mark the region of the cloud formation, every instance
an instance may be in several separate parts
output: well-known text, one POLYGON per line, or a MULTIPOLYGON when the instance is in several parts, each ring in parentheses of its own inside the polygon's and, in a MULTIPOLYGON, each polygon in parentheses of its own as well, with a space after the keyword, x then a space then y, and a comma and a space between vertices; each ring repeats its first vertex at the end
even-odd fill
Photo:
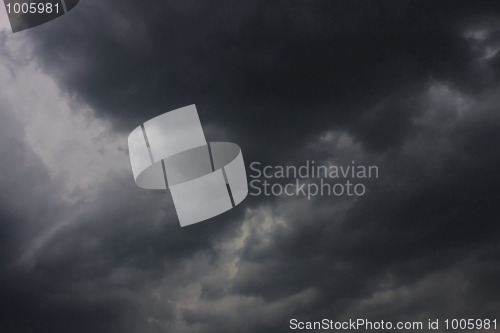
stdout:
POLYGON ((368 318, 375 320, 426 320, 430 318, 493 317, 499 310, 499 185, 499 47, 498 5, 490 2, 334 2, 328 1, 199 3, 184 1, 145 3, 88 0, 56 21, 16 35, 0 29, 0 150, 2 154, 0 208, 0 330, 12 332, 96 331, 117 332, 286 332, 290 318, 305 320, 368 318), (249 197, 242 205, 210 221, 180 229, 169 193, 144 191, 135 187, 128 162, 126 138, 129 131, 153 116, 196 102, 209 141, 233 141, 242 147, 247 165, 252 161, 275 164, 297 164, 309 159, 324 163, 363 163, 380 166, 380 177, 368 184, 368 194, 359 198, 281 198, 249 197))

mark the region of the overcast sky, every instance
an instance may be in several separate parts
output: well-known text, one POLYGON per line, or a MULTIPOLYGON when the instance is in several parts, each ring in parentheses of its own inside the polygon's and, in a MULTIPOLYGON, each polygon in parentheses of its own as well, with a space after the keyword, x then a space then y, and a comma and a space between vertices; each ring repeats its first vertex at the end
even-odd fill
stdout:
POLYGON ((289 319, 309 320, 359 318, 387 321, 490 317, 500 314, 500 153, 500 1, 229 1, 167 1, 83 0, 70 13, 39 27, 13 34, 2 7, 0 19, 0 332, 21 332, 287 332, 289 319), (298 165, 309 159, 321 163, 355 163, 379 166, 379 178, 367 184, 367 194, 359 198, 249 197, 236 208, 208 221, 181 229, 169 191, 146 191, 135 186, 128 156, 127 135, 138 125, 160 113, 196 103, 208 141, 232 141, 241 147, 247 167, 253 160, 276 165, 298 165))

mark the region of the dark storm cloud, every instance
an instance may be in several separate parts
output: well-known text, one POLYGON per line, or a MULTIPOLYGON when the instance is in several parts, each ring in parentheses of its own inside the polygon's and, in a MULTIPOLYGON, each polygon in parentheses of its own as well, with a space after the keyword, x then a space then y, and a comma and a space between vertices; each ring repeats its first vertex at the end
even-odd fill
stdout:
MULTIPOLYGON (((368 195, 357 200, 324 198, 310 200, 248 198, 244 205, 209 222, 180 229, 168 195, 136 189, 129 174, 111 175, 93 200, 81 203, 82 212, 33 252, 28 266, 8 267, 2 273, 3 304, 14 304, 2 318, 1 328, 14 332, 38 326, 43 331, 78 329, 129 332, 227 332, 286 332, 289 317, 306 319, 366 317, 383 320, 477 313, 481 318, 498 312, 498 288, 494 288, 499 266, 498 238, 499 160, 497 152, 500 131, 498 89, 498 28, 494 23, 500 12, 496 2, 398 2, 304 1, 299 2, 229 1, 210 3, 178 1, 156 3, 84 1, 66 16, 24 34, 32 38, 42 69, 57 79, 62 91, 77 102, 90 105, 100 117, 111 120, 117 130, 125 133, 152 116, 196 102, 209 140, 230 140, 242 146, 246 162, 256 160, 278 163, 338 159, 348 163, 352 159, 380 166, 381 178, 370 183, 368 195), (339 134, 353 139, 346 149, 337 144, 339 134), (234 276, 219 272, 234 264, 234 276), (22 321, 24 312, 31 321, 22 321)), ((2 240, 17 237, 26 245, 33 240, 13 223, 20 220, 34 234, 33 218, 10 208, 20 194, 11 190, 2 199, 2 240)), ((50 187, 51 197, 35 191, 26 200, 45 199, 46 221, 69 207, 53 207, 58 201, 58 192, 50 187)), ((2 245, 2 258, 8 261, 18 257, 13 240, 2 245)), ((20 160, 18 164, 35 166, 25 173, 46 172, 41 162, 20 160)), ((9 189, 32 189, 30 178, 14 186, 6 181, 9 189)), ((6 174, 15 174, 15 166, 5 166, 6 174)), ((7 152, 20 151, 8 145, 1 145, 7 152)))
MULTIPOLYGON (((37 223, 37 218, 43 221, 49 221, 62 213, 62 206, 54 201, 52 195, 57 196, 60 192, 60 184, 50 182, 47 169, 36 155, 27 147, 22 138, 23 132, 22 125, 2 110, 0 110, 0 152, 2 159, 0 184, 3 190, 0 194, 0 199, 3 208, 0 212, 2 219, 2 223, 0 227, 1 266, 12 264, 12 260, 22 253, 21 242, 32 239, 44 226, 37 223), (22 224, 15 221, 23 221, 22 224)), ((2 103, 0 109, 8 107, 2 103)))
POLYGON ((456 115, 441 121, 434 118, 412 138, 406 141, 406 146, 381 160, 382 178, 371 186, 370 194, 355 202, 344 217, 324 209, 339 204, 330 198, 297 207, 295 204, 285 205, 275 217, 286 221, 286 226, 277 223, 272 230, 267 230, 272 240, 265 238, 258 225, 254 226, 253 232, 248 238, 241 256, 240 269, 233 283, 234 293, 259 296, 272 301, 311 287, 321 291, 322 301, 298 314, 301 318, 312 320, 326 316, 347 317, 366 315, 375 319, 417 318, 431 313, 435 316, 454 316, 472 313, 494 316, 498 309, 498 302, 484 293, 481 281, 490 281, 498 276, 498 253, 494 248, 498 242, 500 213, 496 204, 500 198, 498 171, 500 161, 491 142, 499 142, 498 130, 500 119, 489 101, 476 104, 466 116, 458 116, 456 110, 447 110, 447 104, 435 101, 431 106, 438 110, 438 115, 451 111, 456 115), (388 294, 379 302, 387 308, 359 306, 385 289, 388 294), (449 304, 455 297, 466 303, 453 307, 449 304), (442 149, 442 143, 451 139, 452 150, 442 149), (400 288, 406 294, 400 298, 394 296, 400 288), (487 267, 485 271, 477 270, 477 265, 487 267), (446 123, 458 122, 454 125, 446 129, 446 123), (482 294, 484 298, 470 295, 474 293, 482 294), (483 258, 484 253, 489 253, 488 259, 483 258))
MULTIPOLYGON (((0 214, 1 218, 0 232, 1 242, 0 286, 2 290, 0 298, 0 327, 2 331, 18 331, 32 330, 35 325, 40 332, 48 332, 56 327, 75 328, 74 314, 78 314, 79 320, 91 318, 88 325, 95 325, 100 321, 110 322, 112 307, 101 302, 94 302, 89 306, 80 298, 69 298, 67 294, 57 294, 61 289, 64 271, 60 271, 55 275, 48 275, 25 268, 20 263, 20 259, 29 247, 36 241, 36 235, 62 217, 67 209, 58 198, 61 194, 60 182, 51 182, 47 169, 40 160, 23 141, 23 132, 21 124, 4 112, 0 112, 0 150, 2 158, 0 185, 2 189, 0 214)), ((115 301, 111 301, 116 309, 121 306, 115 301)))
MULTIPOLYGON (((156 313, 164 320, 175 319, 172 308, 154 297, 148 296, 150 285, 176 272, 181 264, 199 253, 203 253, 210 262, 216 254, 212 248, 213 242, 231 236, 232 231, 222 228, 230 218, 237 218, 239 213, 235 212, 216 221, 218 228, 209 223, 195 228, 179 228, 171 202, 162 192, 134 191, 135 185, 128 174, 119 173, 109 178, 95 197, 79 200, 72 204, 64 202, 61 185, 63 178, 50 178, 47 169, 40 160, 23 141, 22 126, 6 114, 0 113, 0 150, 4 159, 1 170, 6 177, 0 178, 0 183, 5 190, 0 198, 1 206, 0 245, 2 261, 0 267, 1 304, 0 329, 14 332, 31 331, 35 326, 39 332, 65 331, 84 332, 91 330, 145 332, 142 326, 134 327, 145 322, 144 318, 156 313), (57 228, 51 237, 41 244, 37 236, 53 226, 57 228), (61 226, 56 225, 62 222, 68 222, 61 226)), ((181 280, 172 290, 183 285, 181 280)), ((188 279, 184 283, 192 282, 188 279)))
POLYGON ((393 128, 405 126, 404 119, 412 115, 398 101, 420 90, 429 78, 451 82, 462 89, 475 90, 483 88, 483 83, 471 64, 474 55, 463 35, 468 26, 497 11, 496 5, 466 2, 440 3, 430 2, 334 2, 330 1, 298 2, 220 2, 214 4, 179 1, 156 3, 111 2, 99 3, 89 1, 80 5, 78 12, 64 20, 30 33, 38 46, 44 67, 58 77, 63 89, 93 105, 101 116, 112 118, 118 127, 129 129, 144 120, 168 110, 194 103, 198 104, 203 122, 216 124, 231 130, 252 156, 265 145, 272 152, 285 154, 310 135, 331 126, 352 128, 362 142, 378 141, 377 147, 383 149, 402 139, 393 128), (381 129, 377 132, 355 120, 376 104, 387 104, 389 99, 396 102, 385 107, 400 110, 382 114, 373 126, 381 129), (397 124, 384 122, 395 117, 401 119, 397 124))

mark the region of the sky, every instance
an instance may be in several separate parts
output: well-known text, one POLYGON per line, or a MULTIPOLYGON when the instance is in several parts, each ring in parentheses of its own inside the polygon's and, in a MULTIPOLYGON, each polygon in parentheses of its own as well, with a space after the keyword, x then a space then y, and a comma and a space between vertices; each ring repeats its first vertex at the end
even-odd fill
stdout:
POLYGON ((289 319, 305 321, 357 319, 404 321, 455 318, 495 318, 500 309, 500 175, 500 3, 493 1, 233 1, 203 2, 180 0, 147 2, 82 0, 74 9, 54 21, 13 35, 3 8, 0 13, 0 332, 201 332, 289 332, 289 319), (301 165, 307 160, 322 164, 362 164, 379 166, 379 177, 367 183, 367 193, 359 197, 280 197, 250 196, 233 210, 204 222, 181 229, 169 191, 142 190, 134 184, 126 139, 134 128, 157 115, 195 103, 208 141, 229 141, 240 145, 247 168, 254 160, 268 165, 301 165))

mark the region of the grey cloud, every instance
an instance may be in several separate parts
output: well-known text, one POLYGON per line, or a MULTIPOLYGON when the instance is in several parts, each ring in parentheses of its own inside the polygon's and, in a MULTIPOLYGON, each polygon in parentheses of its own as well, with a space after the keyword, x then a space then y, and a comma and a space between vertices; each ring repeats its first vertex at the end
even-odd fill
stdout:
MULTIPOLYGON (((482 88, 482 79, 474 69, 474 55, 464 34, 467 24, 495 10, 464 2, 454 2, 452 6, 423 2, 418 5, 402 2, 382 5, 364 1, 358 5, 320 1, 291 4, 259 2, 248 4, 230 2, 213 6, 173 2, 162 4, 142 4, 139 8, 130 3, 89 3, 81 4, 72 17, 73 25, 58 19, 57 25, 64 26, 64 35, 46 32, 48 27, 32 32, 43 67, 58 77, 63 89, 95 106, 100 116, 112 119, 118 128, 133 128, 136 124, 168 110, 194 103, 198 105, 202 121, 213 122, 231 130, 253 157, 258 149, 265 145, 274 154, 293 151, 293 145, 331 124, 365 133, 358 137, 368 144, 381 136, 372 128, 381 126, 380 133, 392 132, 388 124, 394 113, 386 113, 376 125, 355 125, 366 111, 390 98, 403 100, 422 89, 429 78, 451 82, 463 89, 475 91, 482 88), (288 126, 282 126, 285 113, 288 126), (85 24, 91 17, 93 25, 85 24), (273 148, 265 144, 273 141, 273 148)), ((400 138, 388 136, 378 149, 384 149, 400 138)))
POLYGON ((46 168, 23 141, 22 127, 2 114, 0 150, 13 161, 2 165, 6 191, 0 199, 1 225, 2 303, 11 307, 0 316, 0 328, 14 332, 62 330, 140 332, 254 332, 286 332, 289 317, 311 320, 357 317, 391 320, 423 318, 430 316, 477 314, 483 317, 498 313, 498 185, 498 54, 482 60, 486 48, 497 45, 495 28, 482 22, 498 15, 498 5, 484 2, 358 2, 225 2, 214 4, 175 1, 161 4, 85 1, 59 20, 24 33, 32 41, 40 67, 57 80, 64 96, 95 109, 98 117, 111 121, 117 133, 126 133, 148 118, 196 102, 209 139, 238 142, 247 161, 296 164, 308 160, 378 164, 381 178, 368 184, 369 194, 355 201, 348 198, 282 199, 248 198, 242 206, 212 220, 187 228, 179 228, 169 194, 136 189, 131 175, 122 170, 110 173, 99 185, 96 194, 72 207, 63 203, 58 181, 48 177, 46 168), (30 254, 27 266, 11 266, 33 242, 45 223, 69 220, 73 222, 62 227, 30 254), (466 33, 489 28, 488 38, 477 40, 466 33), (16 203, 24 200, 31 203, 26 209, 16 203))

